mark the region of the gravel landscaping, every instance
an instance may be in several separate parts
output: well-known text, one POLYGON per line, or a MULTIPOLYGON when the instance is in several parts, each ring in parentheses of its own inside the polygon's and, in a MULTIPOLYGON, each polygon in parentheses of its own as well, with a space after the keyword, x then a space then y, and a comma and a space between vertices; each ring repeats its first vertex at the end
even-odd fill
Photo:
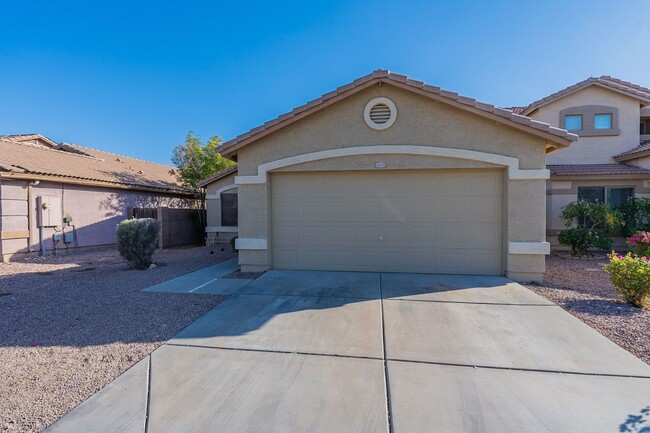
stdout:
POLYGON ((617 293, 606 272, 601 269, 607 263, 607 259, 571 259, 552 256, 547 258, 545 280, 543 285, 528 284, 527 287, 563 308, 645 362, 650 364, 650 311, 645 311, 625 303, 617 293))
POLYGON ((223 300, 221 296, 207 295, 140 292, 144 288, 234 257, 231 248, 205 247, 158 250, 155 256, 158 267, 145 271, 130 270, 114 249, 61 257, 40 258, 11 263, 0 263, 0 389, 0 432, 39 432, 87 398, 223 300))

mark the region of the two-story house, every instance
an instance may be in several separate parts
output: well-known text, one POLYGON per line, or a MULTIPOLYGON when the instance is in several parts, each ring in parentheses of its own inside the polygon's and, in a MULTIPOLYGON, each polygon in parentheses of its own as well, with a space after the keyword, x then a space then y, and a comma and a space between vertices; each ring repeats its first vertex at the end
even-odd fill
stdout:
POLYGON ((650 89, 607 76, 592 77, 523 107, 513 107, 512 111, 569 131, 578 135, 580 139, 569 147, 547 155, 547 164, 552 176, 547 183, 547 238, 553 247, 558 247, 557 234, 564 226, 560 217, 562 208, 571 202, 581 199, 604 202, 616 207, 622 205, 630 196, 650 197, 650 89))

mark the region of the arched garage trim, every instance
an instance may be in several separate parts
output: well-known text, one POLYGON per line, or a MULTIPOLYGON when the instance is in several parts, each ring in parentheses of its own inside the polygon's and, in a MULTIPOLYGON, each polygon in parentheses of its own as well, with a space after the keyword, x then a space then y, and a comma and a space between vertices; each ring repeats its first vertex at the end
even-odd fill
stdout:
POLYGON ((303 163, 327 159, 361 155, 374 155, 391 154, 442 157, 477 161, 494 164, 500 166, 507 167, 508 180, 544 180, 550 178, 550 172, 546 169, 519 169, 519 158, 463 149, 410 145, 374 145, 372 146, 362 146, 334 149, 298 155, 266 163, 259 165, 257 175, 236 176, 235 181, 236 185, 249 184, 267 184, 267 173, 272 170, 303 163))

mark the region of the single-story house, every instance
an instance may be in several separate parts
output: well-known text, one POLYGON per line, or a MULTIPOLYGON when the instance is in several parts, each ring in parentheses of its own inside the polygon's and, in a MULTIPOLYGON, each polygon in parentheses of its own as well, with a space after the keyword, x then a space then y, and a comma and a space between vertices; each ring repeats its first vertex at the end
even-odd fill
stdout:
MULTIPOLYGON (((237 247, 242 271, 262 271, 270 268, 289 269, 445 273, 504 275, 519 281, 542 281, 549 245, 546 241, 546 182, 550 174, 545 162, 547 154, 569 146, 578 136, 557 127, 384 70, 377 70, 241 135, 223 144, 220 154, 239 163, 231 188, 236 188, 238 199, 237 247)), ((228 186, 227 176, 203 183, 214 197, 228 186)))
POLYGON ((186 207, 193 205, 192 193, 178 183, 169 166, 149 162, 71 144, 59 144, 39 134, 0 136, 0 257, 3 261, 27 255, 40 253, 42 248, 46 250, 91 247, 115 244, 115 224, 127 218, 127 208, 186 207))

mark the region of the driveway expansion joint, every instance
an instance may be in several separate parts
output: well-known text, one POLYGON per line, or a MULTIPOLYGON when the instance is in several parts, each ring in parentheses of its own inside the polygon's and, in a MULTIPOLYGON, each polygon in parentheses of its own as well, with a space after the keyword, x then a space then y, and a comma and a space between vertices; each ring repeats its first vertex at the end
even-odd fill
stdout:
POLYGON ((525 307, 559 307, 555 304, 549 303, 531 304, 509 303, 487 302, 458 301, 438 300, 414 299, 402 298, 389 298, 385 301, 394 301, 413 302, 436 303, 461 304, 482 305, 510 306, 525 307))
POLYGON ((630 378, 635 379, 650 379, 650 376, 638 375, 630 375, 610 373, 597 373, 556 370, 540 369, 513 367, 505 367, 489 365, 479 365, 455 363, 430 361, 414 360, 395 358, 387 358, 386 361, 408 363, 434 365, 467 368, 514 371, 539 373, 560 374, 585 376, 600 377, 630 378))
POLYGON ((240 348, 228 347, 219 347, 202 345, 171 343, 167 342, 162 345, 166 346, 206 349, 231 351, 252 352, 278 354, 298 355, 311 356, 332 357, 337 358, 360 359, 369 360, 384 361, 384 358, 368 356, 335 354, 331 353, 323 353, 296 351, 277 350, 267 349, 240 348))
POLYGON ((146 394, 145 409, 144 418, 143 433, 148 433, 149 429, 150 412, 151 398, 151 387, 152 365, 152 353, 150 353, 147 358, 147 371, 146 390, 146 394))
MULTIPOLYGON (((251 292, 241 293, 238 292, 247 286, 244 286, 232 295, 239 295, 243 296, 247 295, 256 296, 265 296, 278 297, 282 296, 291 297, 316 298, 336 298, 345 299, 368 300, 376 300, 380 298, 365 297, 345 296, 323 295, 325 294, 317 295, 301 294, 279 293, 255 293, 251 292)), ((247 285, 253 282, 251 280, 247 285)))
POLYGON ((384 321, 384 312, 383 303, 384 299, 383 295, 382 278, 382 272, 379 275, 380 303, 380 312, 382 336, 382 349, 383 359, 384 381, 386 396, 387 420, 389 433, 393 433, 392 413, 391 400, 390 395, 389 382, 386 347, 386 335, 384 321))

